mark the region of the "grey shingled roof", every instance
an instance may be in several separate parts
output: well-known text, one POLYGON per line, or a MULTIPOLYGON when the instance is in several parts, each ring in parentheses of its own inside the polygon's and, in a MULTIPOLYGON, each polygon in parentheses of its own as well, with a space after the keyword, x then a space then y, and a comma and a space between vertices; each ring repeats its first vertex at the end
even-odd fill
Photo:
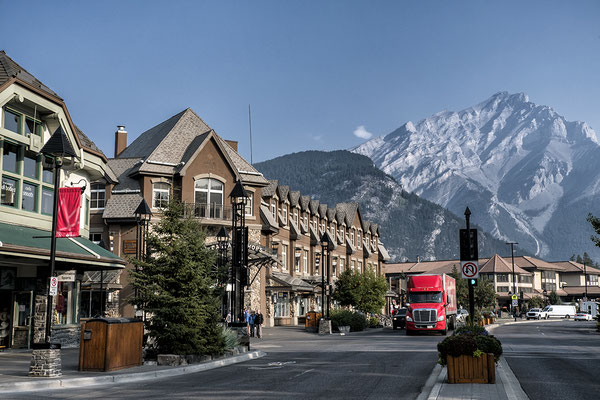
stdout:
POLYGON ((362 228, 364 233, 368 233, 370 231, 370 227, 371 225, 369 221, 363 221, 362 224, 362 228))
POLYGON ((113 194, 110 199, 106 202, 102 218, 107 219, 134 218, 134 212, 139 205, 142 199, 142 195, 139 192, 134 194, 113 194))
POLYGON ((336 207, 336 219, 338 224, 341 225, 345 222, 345 213, 346 212, 342 211, 336 207))
POLYGON ((294 207, 299 205, 300 193, 299 191, 291 191, 289 194, 290 204, 293 208, 294 207))
POLYGON ((326 218, 327 214, 327 210, 328 208, 327 204, 319 204, 319 209, 318 207, 319 214, 321 217, 322 218, 326 218))
POLYGON ((278 185, 278 187, 277 189, 279 193, 279 197, 281 201, 282 201, 286 200, 290 189, 289 186, 283 185, 278 185))
POLYGON ((262 192, 261 193, 262 197, 273 197, 277 189, 278 184, 278 180, 268 180, 269 183, 266 187, 262 188, 262 192))
POLYGON ((222 146, 225 150, 229 158, 232 162, 235 168, 236 168, 244 183, 251 183, 263 185, 267 185, 268 181, 264 178, 262 174, 251 165, 242 157, 223 139, 220 136, 216 135, 215 136, 220 142, 222 146))
POLYGON ((327 218, 330 222, 336 220, 336 209, 334 208, 328 208, 326 212, 327 218))
POLYGON ((140 186, 138 180, 131 178, 130 175, 135 168, 136 164, 141 160, 138 158, 118 158, 116 159, 109 159, 108 164, 109 168, 116 174, 119 182, 114 189, 117 190, 140 190, 140 186))
POLYGON ((315 215, 318 213, 320 202, 319 200, 310 200, 309 205, 309 207, 311 214, 315 215))
POLYGON ((338 203, 336 206, 337 209, 342 211, 345 213, 346 217, 346 222, 347 226, 351 226, 354 221, 355 216, 358 208, 358 204, 354 202, 349 202, 351 203, 338 203))
POLYGON ((305 196, 301 196, 300 201, 301 210, 304 211, 308 211, 309 209, 310 200, 310 196, 306 195, 305 196))
POLYGON ((45 85, 13 60, 6 54, 4 50, 0 50, 0 86, 12 78, 16 78, 18 80, 30 85, 47 93, 61 100, 60 96, 45 85))

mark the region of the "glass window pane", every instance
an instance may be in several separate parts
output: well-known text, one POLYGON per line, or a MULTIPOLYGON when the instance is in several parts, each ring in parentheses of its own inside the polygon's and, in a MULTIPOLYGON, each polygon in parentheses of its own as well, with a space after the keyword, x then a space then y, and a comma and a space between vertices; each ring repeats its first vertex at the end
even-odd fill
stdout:
POLYGON ((43 171, 42 178, 43 182, 50 184, 54 184, 53 180, 54 176, 53 167, 44 165, 43 167, 43 171))
POLYGON ((37 154, 29 151, 28 150, 25 154, 23 161, 23 175, 30 178, 37 179, 38 177, 38 172, 37 154))
POLYGON ((195 203, 206 204, 207 202, 207 193, 205 192, 196 191, 195 194, 195 203))
POLYGON ((29 211, 36 211, 36 206, 35 202, 36 198, 37 186, 32 184, 27 183, 23 182, 22 197, 21 209, 29 211))
POLYGON ((219 181, 212 179, 211 179, 210 183, 211 187, 211 191, 222 191, 223 189, 223 184, 219 181))
POLYGON ((223 194, 221 193, 217 193, 211 192, 210 195, 210 203, 213 203, 218 205, 222 205, 223 203, 223 194))
POLYGON ((17 186, 17 180, 6 177, 3 177, 2 180, 0 199, 0 204, 14 207, 16 206, 17 192, 18 187, 17 186))
POLYGON ((11 143, 5 142, 3 148, 3 169, 8 172, 19 173, 18 169, 17 158, 18 150, 18 146, 11 143))
POLYGON ((53 209, 53 200, 54 194, 52 189, 43 188, 42 193, 42 199, 41 212, 45 214, 52 215, 53 209))
POLYGON ((11 131, 18 133, 19 133, 19 122, 20 118, 19 114, 10 111, 6 109, 4 109, 4 128, 11 131))
POLYGON ((200 189, 208 189, 208 179, 204 178, 202 179, 200 179, 195 182, 195 188, 200 189))

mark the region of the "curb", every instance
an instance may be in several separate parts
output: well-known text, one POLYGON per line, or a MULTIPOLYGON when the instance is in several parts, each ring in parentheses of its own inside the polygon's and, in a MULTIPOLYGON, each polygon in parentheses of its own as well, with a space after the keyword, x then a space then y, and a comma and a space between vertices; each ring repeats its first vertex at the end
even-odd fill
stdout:
POLYGON ((443 383, 445 376, 441 376, 446 370, 440 364, 436 364, 422 389, 420 394, 417 398, 417 400, 433 400, 437 399, 443 383))
POLYGON ((109 384, 117 384, 164 378, 194 373, 218 368, 263 357, 267 354, 260 350, 258 350, 231 357, 220 359, 200 364, 187 365, 187 366, 161 370, 126 374, 107 375, 95 377, 88 377, 41 380, 16 382, 12 383, 0 384, 0 393, 8 393, 58 389, 109 384))

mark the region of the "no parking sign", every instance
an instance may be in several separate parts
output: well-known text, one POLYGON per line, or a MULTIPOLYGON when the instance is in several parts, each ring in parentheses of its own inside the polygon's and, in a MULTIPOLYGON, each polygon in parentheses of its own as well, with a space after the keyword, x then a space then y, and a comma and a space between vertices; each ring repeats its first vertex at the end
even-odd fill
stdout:
POLYGON ((50 295, 52 296, 57 295, 58 279, 58 277, 51 277, 50 280, 50 295))

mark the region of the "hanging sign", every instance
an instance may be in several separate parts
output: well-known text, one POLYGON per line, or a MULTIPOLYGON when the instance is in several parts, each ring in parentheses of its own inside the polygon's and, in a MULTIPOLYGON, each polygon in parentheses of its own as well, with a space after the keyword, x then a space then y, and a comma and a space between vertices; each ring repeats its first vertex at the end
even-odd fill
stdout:
POLYGON ((50 280, 50 295, 52 296, 57 295, 58 283, 59 282, 58 277, 51 277, 50 280))
POLYGON ((68 188, 59 188, 57 227, 56 238, 75 237, 79 236, 80 221, 81 187, 70 187, 68 188))
POLYGON ((75 282, 76 272, 75 270, 69 270, 71 271, 66 271, 58 275, 58 277, 57 277, 59 282, 75 282))
POLYGON ((135 240, 123 240, 123 253, 126 254, 136 254, 137 252, 137 241, 135 240))

